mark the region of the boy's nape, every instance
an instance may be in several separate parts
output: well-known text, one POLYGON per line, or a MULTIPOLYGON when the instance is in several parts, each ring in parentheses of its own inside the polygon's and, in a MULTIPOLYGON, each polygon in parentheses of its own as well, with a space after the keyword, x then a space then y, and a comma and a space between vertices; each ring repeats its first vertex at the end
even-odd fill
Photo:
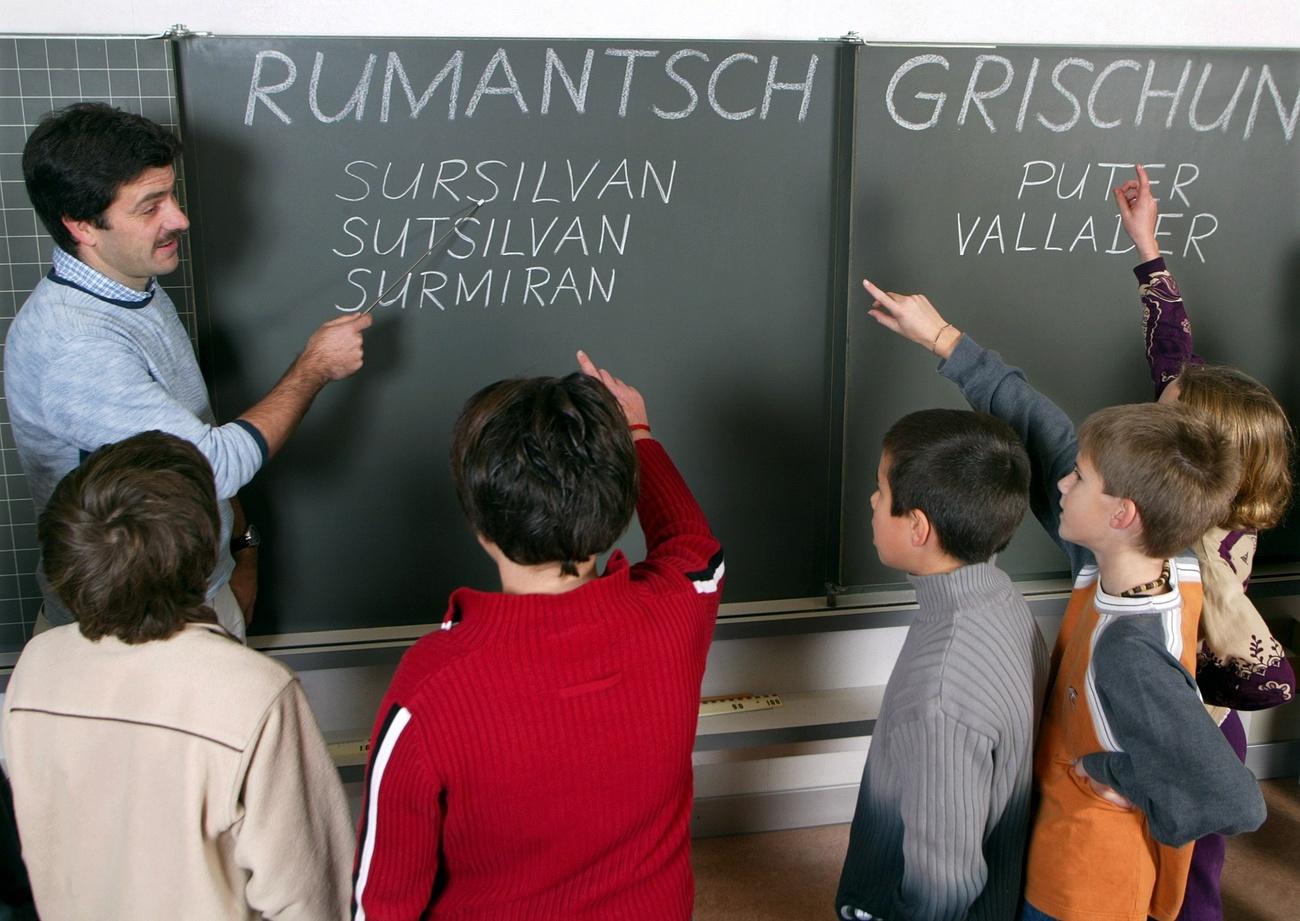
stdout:
POLYGON ((898 516, 915 509, 925 513, 944 553, 960 564, 982 563, 1006 547, 1027 511, 1030 469, 1024 447, 1008 424, 986 414, 966 410, 930 409, 909 414, 896 422, 884 436, 882 451, 887 456, 891 514, 898 516))

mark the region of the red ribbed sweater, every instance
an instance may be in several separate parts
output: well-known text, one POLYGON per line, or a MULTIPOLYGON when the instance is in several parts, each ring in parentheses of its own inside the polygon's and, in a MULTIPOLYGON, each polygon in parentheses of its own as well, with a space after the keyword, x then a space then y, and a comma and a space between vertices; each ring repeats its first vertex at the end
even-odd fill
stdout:
POLYGON ((693 798, 691 761, 701 681, 716 614, 723 570, 721 549, 690 491, 658 441, 637 441, 641 480, 638 514, 648 549, 646 560, 632 566, 616 551, 602 576, 562 595, 511 595, 461 588, 451 595, 448 621, 456 626, 424 637, 404 656, 378 714, 367 772, 355 880, 354 917, 380 921, 418 918, 593 921, 621 917, 689 920, 694 902, 688 831, 693 798))

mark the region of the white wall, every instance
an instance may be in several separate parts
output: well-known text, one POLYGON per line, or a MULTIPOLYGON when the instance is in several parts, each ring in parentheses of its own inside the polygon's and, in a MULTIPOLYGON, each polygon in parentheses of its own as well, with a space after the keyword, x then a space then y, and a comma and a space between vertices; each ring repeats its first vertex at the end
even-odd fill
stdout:
POLYGON ((154 33, 177 23, 223 34, 285 34, 641 37, 690 38, 821 38, 856 31, 869 41, 972 42, 1300 47, 1300 20, 1294 0, 1099 0, 1064 2, 1057 0, 919 0, 884 2, 837 0, 620 0, 541 3, 534 0, 477 0, 461 3, 378 0, 261 0, 43 0, 39 3, 5 0, 0 31, 55 33, 154 33))

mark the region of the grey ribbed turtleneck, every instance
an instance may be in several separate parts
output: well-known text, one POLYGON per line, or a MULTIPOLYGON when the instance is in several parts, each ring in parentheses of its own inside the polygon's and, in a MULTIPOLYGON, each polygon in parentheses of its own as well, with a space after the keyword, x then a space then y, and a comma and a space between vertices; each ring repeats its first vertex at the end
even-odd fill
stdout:
POLYGON ((1047 673, 1047 648, 1025 602, 1005 573, 990 564, 975 564, 941 575, 911 576, 919 607, 887 686, 865 768, 835 908, 845 917, 855 917, 850 907, 887 921, 955 919, 1002 921, 1015 917, 1020 894, 1030 804, 1034 731, 1047 673))

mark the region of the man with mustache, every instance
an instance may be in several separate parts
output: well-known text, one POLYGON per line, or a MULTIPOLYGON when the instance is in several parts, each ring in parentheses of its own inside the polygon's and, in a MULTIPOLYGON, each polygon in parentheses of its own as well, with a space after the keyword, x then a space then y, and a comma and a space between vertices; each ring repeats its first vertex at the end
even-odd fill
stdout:
MULTIPOLYGON (((180 140, 152 120, 99 103, 78 103, 48 114, 30 135, 23 153, 24 179, 33 207, 55 242, 51 269, 20 309, 5 340, 4 383, 14 440, 39 515, 58 481, 95 449, 145 430, 161 430, 193 442, 215 470, 222 533, 207 598, 225 630, 243 642, 256 593, 256 530, 244 521, 235 495, 285 442, 324 385, 357 372, 363 361, 362 335, 372 318, 352 315, 329 321, 316 330, 274 389, 229 424, 218 425, 188 336, 170 299, 156 280, 179 266, 179 237, 190 225, 173 192, 180 140)), ((36 630, 74 619, 38 572, 45 605, 36 630)))

